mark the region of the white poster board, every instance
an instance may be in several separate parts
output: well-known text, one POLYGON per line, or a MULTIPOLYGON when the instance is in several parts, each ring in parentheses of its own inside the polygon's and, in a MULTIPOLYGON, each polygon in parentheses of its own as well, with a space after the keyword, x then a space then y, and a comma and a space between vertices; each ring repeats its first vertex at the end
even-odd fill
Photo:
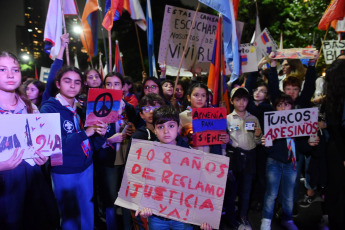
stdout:
POLYGON ((327 64, 332 64, 332 63, 341 53, 345 53, 345 41, 331 40, 326 40, 324 43, 323 48, 323 52, 326 65, 327 64))
POLYGON ((255 44, 247 43, 246 44, 242 44, 241 43, 239 52, 240 56, 241 70, 242 73, 253 72, 258 71, 258 68, 256 48, 254 45, 255 44))
MULTIPOLYGON (((159 50, 158 63, 167 65, 166 72, 167 75, 174 75, 179 65, 183 52, 188 33, 191 26, 195 11, 189 10, 182 8, 166 5, 165 10, 164 19, 162 27, 161 37, 159 50)), ((216 16, 198 12, 190 37, 187 50, 183 61, 180 76, 190 75, 187 70, 190 70, 192 66, 198 66, 202 68, 203 72, 207 72, 209 68, 212 57, 214 45, 214 41, 216 33, 218 21, 218 17, 216 16)))
POLYGON ((262 55, 267 56, 273 51, 275 51, 279 48, 278 47, 276 43, 270 33, 267 28, 265 28, 260 35, 256 38, 255 43, 254 43, 256 47, 258 52, 261 52, 262 55))
POLYGON ((265 146, 272 146, 272 140, 282 138, 286 138, 302 136, 314 136, 317 134, 318 126, 318 108, 309 108, 305 109, 297 109, 291 110, 277 111, 265 112, 264 118, 265 136, 265 146))
POLYGON ((39 157, 34 151, 40 151, 43 155, 48 156, 54 155, 54 159, 62 159, 62 145, 60 121, 60 113, 49 113, 43 114, 37 113, 39 114, 9 114, 1 115, 0 124, 0 161, 8 160, 13 154, 16 148, 18 148, 18 154, 24 150, 23 159, 39 157))
POLYGON ((191 224, 200 225, 205 222, 209 223, 215 230, 219 228, 229 164, 229 157, 207 153, 198 150, 180 147, 175 145, 163 144, 156 142, 133 139, 130 150, 120 190, 115 204, 133 210, 140 210, 143 208, 151 208, 154 214, 163 217, 191 224))
POLYGON ((49 75, 50 69, 51 68, 41 67, 40 76, 39 80, 42 82, 46 83, 49 75))

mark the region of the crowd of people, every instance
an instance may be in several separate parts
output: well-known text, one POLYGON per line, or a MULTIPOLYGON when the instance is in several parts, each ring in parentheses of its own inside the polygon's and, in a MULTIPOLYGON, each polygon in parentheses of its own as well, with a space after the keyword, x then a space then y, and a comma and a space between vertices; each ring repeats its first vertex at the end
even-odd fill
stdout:
POLYGON ((133 82, 132 78, 116 72, 110 72, 102 79, 97 69, 89 69, 83 72, 72 66, 63 66, 63 54, 69 39, 68 34, 61 35, 61 50, 52 65, 46 85, 38 80, 28 80, 23 83, 18 59, 12 54, 4 51, 0 53, 0 114, 60 113, 63 160, 63 165, 51 166, 49 158, 36 151, 37 158, 22 160, 23 152, 16 148, 8 160, 0 162, 0 229, 97 229, 102 218, 107 229, 212 229, 211 224, 204 222, 199 227, 155 215, 149 207, 134 211, 118 207, 114 203, 118 195, 132 138, 197 149, 210 154, 227 155, 230 161, 223 206, 222 219, 231 229, 252 229, 247 215, 251 208, 262 212, 261 230, 271 229, 271 223, 274 213, 280 213, 280 224, 287 229, 298 229, 293 220, 293 214, 298 211, 298 207, 308 207, 318 196, 325 200, 324 215, 328 215, 329 229, 342 229, 345 224, 345 91, 345 55, 340 56, 327 68, 325 77, 317 77, 315 65, 318 54, 305 66, 298 60, 283 60, 282 65, 282 74, 278 74, 277 65, 274 53, 259 62, 259 71, 246 75, 244 81, 238 80, 229 86, 230 91, 231 113, 227 115, 227 133, 219 136, 223 144, 200 146, 193 145, 193 125, 191 111, 195 108, 212 108, 212 92, 205 83, 208 77, 200 76, 200 71, 194 71, 193 79, 183 79, 176 83, 172 80, 146 77, 141 82, 133 82), (306 137, 274 139, 271 147, 265 147, 264 112, 279 111, 305 108, 319 107, 318 138, 306 137), (90 88, 103 88, 123 91, 123 97, 120 103, 119 120, 109 124, 99 121, 95 126, 85 127, 87 97, 90 88), (303 174, 307 193, 303 199, 299 197, 300 179, 303 174), (247 123, 255 123, 254 129, 245 128, 247 123), (263 71, 263 66, 270 66, 263 71))

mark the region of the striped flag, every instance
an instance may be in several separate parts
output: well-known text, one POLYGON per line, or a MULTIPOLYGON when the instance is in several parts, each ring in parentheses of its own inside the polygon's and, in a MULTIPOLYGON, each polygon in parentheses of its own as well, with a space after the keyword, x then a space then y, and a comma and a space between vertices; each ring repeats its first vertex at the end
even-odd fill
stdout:
POLYGON ((212 58, 209 71, 208 80, 207 84, 208 88, 212 90, 213 94, 212 105, 217 107, 219 106, 219 102, 223 100, 225 103, 228 115, 230 112, 230 106, 227 88, 226 83, 225 69, 224 50, 221 45, 222 41, 222 30, 221 32, 222 24, 222 20, 223 19, 219 18, 216 34, 212 58), (221 84, 223 84, 223 92, 221 92, 221 84), (223 61, 223 66, 222 64, 223 61))
MULTIPOLYGON (((49 54, 50 58, 54 59, 58 54, 61 44, 60 37, 62 34, 62 30, 63 18, 61 7, 61 0, 50 0, 47 14, 44 32, 44 36, 45 46, 44 48, 45 52, 49 54)), ((62 0, 64 11, 64 15, 77 15, 76 5, 74 0, 62 0)))
POLYGON ((150 78, 152 76, 158 77, 156 69, 156 64, 154 52, 154 44, 153 29, 152 16, 151 9, 151 5, 150 0, 147 0, 146 18, 147 24, 147 33, 148 51, 149 69, 149 74, 150 78))
POLYGON ((239 76, 240 63, 239 54, 239 47, 238 40, 236 32, 236 24, 234 12, 233 1, 231 0, 199 0, 199 1, 223 14, 224 18, 223 27, 223 34, 224 52, 226 60, 226 63, 230 64, 232 61, 232 65, 228 65, 232 72, 231 78, 231 82, 235 81, 239 76))
POLYGON ((129 13, 131 17, 135 22, 142 30, 146 31, 146 27, 147 28, 145 16, 141 6, 139 0, 124 0, 124 3, 123 8, 129 13))
POLYGON ((100 77, 103 83, 104 76, 105 76, 103 72, 103 66, 101 58, 102 60, 101 56, 102 58, 102 54, 100 51, 99 56, 99 70, 98 71, 100 75, 100 77))
POLYGON ((105 9, 105 16, 103 20, 102 24, 105 29, 109 31, 112 29, 113 25, 113 21, 115 21, 119 19, 122 14, 124 0, 106 0, 105 9))
POLYGON ((124 72, 122 63, 122 59, 120 53, 119 44, 118 46, 118 42, 116 39, 115 55, 115 61, 114 68, 114 72, 118 72, 122 75, 124 75, 124 72))
POLYGON ((341 20, 344 18, 345 14, 345 1, 343 0, 332 0, 325 12, 319 23, 318 28, 321 30, 327 30, 330 24, 332 25, 332 27, 336 28, 337 20, 341 20))
POLYGON ((80 37, 82 42, 83 46, 87 51, 89 55, 89 59, 97 55, 98 41, 98 21, 97 17, 98 11, 98 1, 96 0, 86 0, 86 2, 83 13, 82 18, 82 22, 83 32, 80 37))

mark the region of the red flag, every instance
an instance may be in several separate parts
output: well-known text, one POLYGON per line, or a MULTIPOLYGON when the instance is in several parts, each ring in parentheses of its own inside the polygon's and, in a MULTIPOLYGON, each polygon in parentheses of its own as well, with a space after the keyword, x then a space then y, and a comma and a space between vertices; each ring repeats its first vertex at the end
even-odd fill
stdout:
POLYGON ((235 21, 237 19, 238 13, 239 0, 233 0, 233 5, 234 13, 235 21))
MULTIPOLYGON (((105 29, 109 31, 112 29, 113 25, 114 17, 116 21, 122 14, 124 0, 111 0, 111 4, 110 8, 107 12, 103 20, 102 24, 105 29)), ((109 0, 106 1, 106 7, 108 3, 109 5, 109 0)))
POLYGON ((101 59, 102 53, 99 53, 99 69, 100 77, 103 83, 104 76, 103 69, 102 59, 101 61, 101 59))
POLYGON ((38 74, 37 71, 36 64, 35 67, 35 79, 38 80, 39 80, 38 74))
POLYGON ((212 59, 210 66, 207 85, 209 89, 211 89, 213 93, 212 104, 214 106, 219 106, 219 101, 224 101, 227 109, 227 113, 230 114, 230 107, 228 93, 226 85, 225 66, 224 54, 224 50, 222 46, 222 18, 219 18, 216 34, 213 52, 212 59), (221 92, 221 84, 223 84, 223 92, 221 92))
POLYGON ((116 39, 115 55, 114 72, 118 72, 122 75, 124 75, 124 72, 122 63, 122 59, 120 55, 119 44, 118 46, 118 42, 116 39))
POLYGON ((83 32, 81 35, 81 40, 84 47, 87 51, 89 55, 89 61, 93 56, 97 55, 98 37, 98 23, 97 18, 98 4, 97 0, 87 0, 83 13, 82 18, 82 22, 83 32))
POLYGON ((332 0, 325 12, 319 23, 318 28, 321 30, 327 30, 330 24, 332 24, 332 27, 336 28, 336 24, 335 20, 340 20, 344 18, 345 14, 345 1, 343 0, 332 0))

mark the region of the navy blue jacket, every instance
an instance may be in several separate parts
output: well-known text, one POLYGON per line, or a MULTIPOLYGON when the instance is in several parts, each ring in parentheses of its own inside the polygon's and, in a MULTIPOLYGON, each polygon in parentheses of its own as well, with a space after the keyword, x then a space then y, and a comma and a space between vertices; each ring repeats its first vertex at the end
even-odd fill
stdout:
POLYGON ((99 149, 105 142, 107 139, 96 134, 90 139, 91 150, 87 158, 81 146, 82 142, 88 138, 84 130, 77 132, 74 122, 74 116, 72 112, 67 108, 61 105, 59 101, 51 97, 48 101, 44 102, 42 106, 40 111, 43 113, 60 113, 62 143, 63 161, 63 165, 59 166, 52 167, 52 172, 60 174, 67 174, 78 173, 82 172, 92 164, 92 160, 93 148, 99 149), (69 126, 72 124, 74 126, 69 126))

